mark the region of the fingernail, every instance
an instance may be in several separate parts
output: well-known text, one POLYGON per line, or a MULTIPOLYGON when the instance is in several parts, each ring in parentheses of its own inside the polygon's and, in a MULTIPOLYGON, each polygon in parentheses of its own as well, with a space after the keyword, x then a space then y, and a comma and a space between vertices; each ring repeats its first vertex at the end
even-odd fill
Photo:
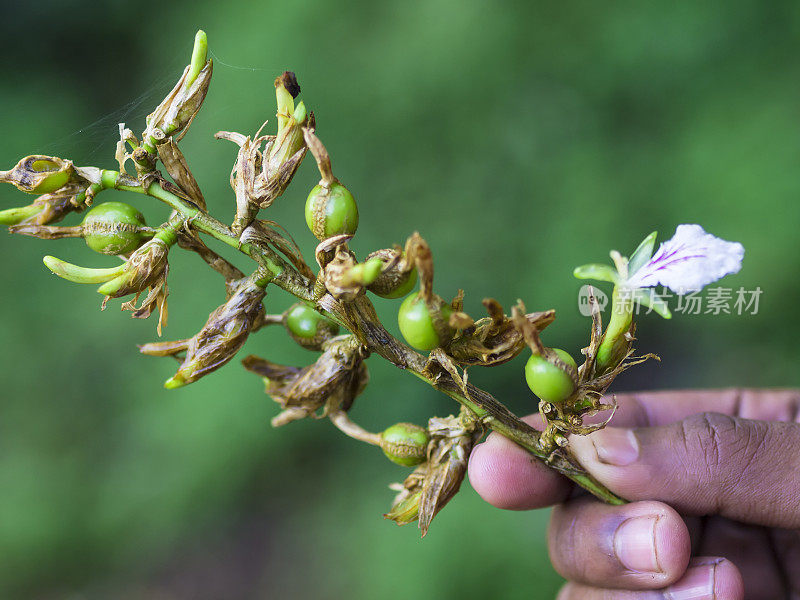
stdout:
POLYGON ((634 462, 639 457, 639 446, 636 438, 632 430, 626 429, 610 427, 599 431, 590 436, 595 448, 598 458, 600 462, 615 466, 626 466, 634 462))
POLYGON ((716 565, 693 566, 688 569, 681 580, 668 588, 665 592, 665 597, 669 600, 711 600, 714 598, 716 565))
POLYGON ((631 571, 643 573, 658 573, 662 572, 657 559, 655 532, 659 518, 650 516, 628 518, 620 524, 615 533, 613 543, 615 554, 624 567, 631 571))

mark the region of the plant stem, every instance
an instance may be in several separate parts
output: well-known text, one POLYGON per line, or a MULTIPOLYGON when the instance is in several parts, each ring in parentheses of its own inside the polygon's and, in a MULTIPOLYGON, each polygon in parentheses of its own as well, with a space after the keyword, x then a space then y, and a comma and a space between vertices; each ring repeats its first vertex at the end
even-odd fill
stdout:
POLYGON ((351 331, 363 345, 405 371, 417 377, 472 411, 485 425, 516 443, 536 457, 600 499, 610 504, 619 505, 627 502, 609 490, 584 470, 565 448, 551 453, 544 451, 539 443, 541 432, 522 421, 489 393, 468 383, 462 387, 445 370, 432 375, 430 360, 400 342, 381 326, 371 302, 364 295, 351 302, 343 303, 326 294, 317 305, 341 325, 351 331))
POLYGON ((122 176, 116 171, 103 171, 102 187, 148 195, 161 201, 180 213, 190 226, 244 253, 273 273, 274 277, 273 282, 280 287, 299 298, 308 301, 313 301, 312 285, 287 262, 267 246, 240 242, 227 226, 213 217, 197 208, 194 204, 163 188, 160 182, 154 182, 145 190, 135 179, 122 176))
MULTIPOLYGON (((442 372, 432 376, 429 372, 429 360, 400 342, 382 327, 372 304, 364 295, 352 302, 342 303, 327 294, 316 303, 317 307, 352 332, 367 348, 417 377, 469 409, 488 427, 511 440, 600 499, 610 504, 620 505, 626 502, 605 487, 583 469, 567 451, 560 449, 548 454, 541 447, 539 441, 541 433, 522 421, 488 393, 470 384, 463 385, 466 394, 449 373, 442 372)), ((248 255, 274 275, 272 282, 302 300, 314 302, 313 282, 304 277, 274 251, 263 244, 241 243, 226 225, 202 211, 192 203, 167 190, 157 181, 149 185, 146 190, 135 179, 122 176, 116 171, 102 171, 102 186, 151 196, 163 202, 180 213, 188 225, 248 255)))

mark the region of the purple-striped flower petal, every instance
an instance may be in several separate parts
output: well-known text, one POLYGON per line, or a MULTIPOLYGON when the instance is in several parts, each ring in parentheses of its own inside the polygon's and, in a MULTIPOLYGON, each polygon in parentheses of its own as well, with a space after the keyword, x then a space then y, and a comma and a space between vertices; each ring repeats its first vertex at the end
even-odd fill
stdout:
POLYGON ((651 259, 630 275, 625 285, 634 288, 654 287, 662 284, 677 293, 687 293, 699 291, 705 286, 729 274, 739 272, 744 254, 744 248, 740 243, 725 241, 706 232, 699 224, 684 224, 678 226, 673 237, 661 245, 651 259))

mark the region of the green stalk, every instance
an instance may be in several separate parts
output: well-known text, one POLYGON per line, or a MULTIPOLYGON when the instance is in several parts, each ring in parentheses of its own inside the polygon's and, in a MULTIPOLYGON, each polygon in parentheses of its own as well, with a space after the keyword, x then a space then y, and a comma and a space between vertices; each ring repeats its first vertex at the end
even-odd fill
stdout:
POLYGON ((597 373, 601 374, 617 366, 627 352, 629 341, 625 338, 625 334, 631 327, 633 315, 633 301, 630 292, 623 293, 623 289, 615 285, 612 294, 611 317, 598 350, 596 362, 597 373))

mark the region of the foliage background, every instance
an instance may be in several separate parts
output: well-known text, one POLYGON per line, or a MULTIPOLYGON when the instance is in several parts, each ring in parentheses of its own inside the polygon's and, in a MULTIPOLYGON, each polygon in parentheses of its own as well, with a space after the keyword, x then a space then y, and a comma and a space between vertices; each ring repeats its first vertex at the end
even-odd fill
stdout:
MULTIPOLYGON (((668 236, 681 222, 698 222, 717 235, 745 243, 744 270, 724 284, 764 289, 759 315, 641 319, 641 347, 664 357, 621 378, 617 389, 798 385, 797 319, 800 132, 800 7, 797 3, 732 0, 723 4, 648 1, 559 3, 438 0, 391 2, 297 0, 291 3, 111 2, 41 2, 3 6, 0 103, 0 165, 12 165, 21 155, 42 152, 111 167, 118 120, 137 130, 185 65, 195 28, 206 28, 216 63, 211 93, 183 146, 215 214, 230 218, 234 206, 227 181, 235 147, 210 138, 219 128, 251 132, 274 113, 272 79, 287 67, 296 71, 338 175, 358 197, 363 219, 355 247, 360 254, 401 241, 418 227, 435 250, 439 294, 467 289, 467 309, 478 314, 480 299, 491 294, 508 306, 521 296, 531 308, 557 307, 561 315, 545 340, 576 352, 585 342, 588 322, 577 313, 574 265, 602 259, 612 246, 628 252, 653 228, 668 236)), ((426 541, 411 527, 399 529, 380 519, 392 496, 385 486, 405 475, 372 449, 344 439, 323 423, 303 422, 275 431, 268 426, 276 407, 262 394, 260 381, 234 364, 188 388, 168 393, 159 384, 172 373, 172 361, 137 356, 135 344, 154 339, 154 323, 133 321, 112 307, 100 314, 95 289, 55 280, 40 263, 46 252, 84 264, 107 264, 76 241, 50 242, 0 236, 3 259, 0 432, 0 596, 7 598, 83 599, 340 598, 461 597, 552 598, 560 583, 548 563, 544 541, 547 512, 507 513, 487 507, 468 486, 436 520, 426 541)), ((413 379, 373 358, 371 384, 354 413, 368 428, 449 413, 454 405, 413 379)), ((224 295, 218 281, 190 255, 172 259, 169 338, 188 337, 224 295)), ((303 223, 301 203, 318 176, 310 163, 270 213, 311 250, 314 244, 303 223)), ((516 363, 471 376, 523 414, 534 409, 516 363)), ((299 364, 312 359, 276 331, 264 330, 243 351, 299 364)), ((155 201, 120 194, 159 223, 166 213, 155 201)), ((10 188, 2 190, 2 207, 23 204, 26 199, 10 188)), ((290 302, 285 294, 273 293, 267 303, 277 313, 290 302)), ((393 304, 379 301, 382 316, 393 326, 393 304)))

